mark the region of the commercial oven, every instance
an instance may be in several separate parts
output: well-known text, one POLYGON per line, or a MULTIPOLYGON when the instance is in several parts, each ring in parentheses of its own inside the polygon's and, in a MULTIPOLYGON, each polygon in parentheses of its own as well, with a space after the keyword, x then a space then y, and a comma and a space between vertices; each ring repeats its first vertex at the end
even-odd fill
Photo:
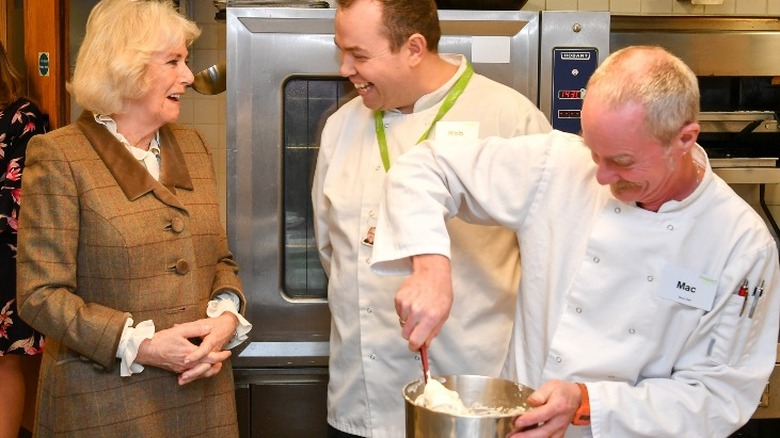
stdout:
MULTIPOLYGON (((697 75, 701 94, 700 133, 699 142, 707 152, 715 172, 756 208, 766 221, 776 240, 780 234, 776 218, 777 212, 767 202, 768 194, 780 195, 780 129, 778 125, 780 108, 780 18, 677 16, 613 16, 611 21, 610 50, 614 51, 630 45, 659 45, 666 48, 686 62, 697 75)), ((752 420, 733 436, 748 438, 780 437, 780 356, 778 362, 752 420)))
MULTIPOLYGON (((233 6, 228 2, 226 13, 227 37, 227 227, 229 244, 240 266, 248 304, 247 317, 254 325, 250 340, 233 354, 242 436, 325 436, 325 407, 330 323, 326 289, 327 279, 319 262, 313 230, 310 198, 311 180, 317 155, 319 133, 327 116, 356 94, 350 83, 338 75, 340 56, 333 40, 335 10, 319 2, 308 2, 302 7, 263 7, 233 6)), ((459 52, 468 58, 477 72, 516 89, 538 104, 559 130, 578 131, 583 90, 588 77, 608 51, 609 13, 441 10, 441 52, 459 52)))

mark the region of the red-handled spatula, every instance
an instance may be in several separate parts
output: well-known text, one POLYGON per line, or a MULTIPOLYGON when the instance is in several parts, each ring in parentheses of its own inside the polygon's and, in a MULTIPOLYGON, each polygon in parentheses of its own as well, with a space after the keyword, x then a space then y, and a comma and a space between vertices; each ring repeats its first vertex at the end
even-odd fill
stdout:
POLYGON ((420 349, 421 358, 422 360, 422 364, 424 375, 424 381, 427 383, 430 376, 429 366, 426 346, 424 344, 420 349))

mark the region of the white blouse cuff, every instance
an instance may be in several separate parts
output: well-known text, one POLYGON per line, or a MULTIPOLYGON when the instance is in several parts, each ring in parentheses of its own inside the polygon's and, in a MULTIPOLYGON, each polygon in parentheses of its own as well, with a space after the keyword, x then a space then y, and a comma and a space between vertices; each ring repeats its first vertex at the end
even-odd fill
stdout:
POLYGON ((144 370, 143 366, 134 362, 141 344, 144 340, 152 338, 155 332, 155 327, 152 320, 140 322, 136 327, 132 327, 133 323, 133 318, 128 318, 122 333, 116 355, 116 357, 121 359, 120 370, 120 376, 125 377, 130 376, 135 373, 139 373, 144 370))
POLYGON ((248 332, 252 329, 252 325, 238 312, 240 304, 240 300, 237 295, 232 292, 220 292, 213 300, 209 301, 206 312, 208 317, 213 318, 220 316, 223 312, 230 312, 238 318, 238 323, 233 338, 222 348, 229 349, 233 348, 248 339, 248 332))

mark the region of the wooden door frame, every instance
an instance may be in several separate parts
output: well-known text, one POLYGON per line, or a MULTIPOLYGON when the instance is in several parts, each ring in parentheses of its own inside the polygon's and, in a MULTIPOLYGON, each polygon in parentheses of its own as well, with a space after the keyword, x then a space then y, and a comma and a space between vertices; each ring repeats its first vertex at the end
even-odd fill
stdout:
POLYGON ((8 27, 7 6, 7 0, 0 0, 0 42, 2 42, 3 47, 7 47, 8 43, 7 39, 8 35, 7 31, 8 27))
POLYGON ((69 110, 70 100, 64 84, 69 80, 69 2, 57 0, 26 0, 24 4, 24 56, 26 71, 28 95, 39 104, 42 111, 48 115, 51 130, 68 124, 70 120, 69 110), (49 66, 47 76, 39 73, 39 55, 44 52, 48 54, 49 66))

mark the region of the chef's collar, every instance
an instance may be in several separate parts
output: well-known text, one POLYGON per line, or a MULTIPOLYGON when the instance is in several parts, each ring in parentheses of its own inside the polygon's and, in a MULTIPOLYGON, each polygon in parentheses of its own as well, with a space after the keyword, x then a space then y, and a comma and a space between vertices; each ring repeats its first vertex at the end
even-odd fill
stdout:
MULTIPOLYGON (((449 63, 454 65, 458 65, 458 69, 447 82, 437 89, 430 93, 421 96, 415 103, 413 108, 413 112, 419 112, 428 109, 437 105, 443 100, 449 91, 467 68, 467 63, 465 57, 459 54, 439 54, 440 58, 449 63)), ((393 109, 388 112, 396 112, 400 113, 399 109, 393 109)))
POLYGON ((675 200, 670 200, 666 202, 659 208, 658 213, 667 213, 681 210, 691 205, 697 199, 701 197, 713 180, 713 173, 707 153, 700 145, 696 144, 691 150, 691 154, 696 164, 704 169, 704 174, 701 181, 693 192, 684 199, 679 201, 675 200))

